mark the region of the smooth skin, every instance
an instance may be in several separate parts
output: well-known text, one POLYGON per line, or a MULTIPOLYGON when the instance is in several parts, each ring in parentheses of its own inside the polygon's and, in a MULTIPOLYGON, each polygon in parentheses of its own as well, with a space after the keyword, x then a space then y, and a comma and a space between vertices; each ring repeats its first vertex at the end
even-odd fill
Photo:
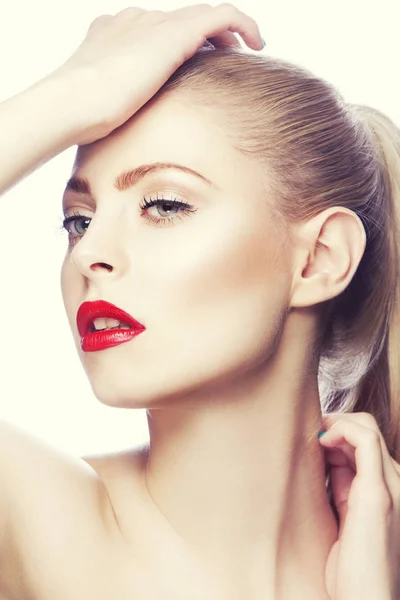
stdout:
POLYGON ((178 94, 144 105, 174 70, 210 37, 215 44, 238 44, 234 30, 255 50, 263 46, 255 21, 230 5, 200 5, 166 13, 132 8, 94 20, 82 45, 58 71, 0 107, 0 120, 7 142, 1 149, 0 190, 6 190, 28 172, 71 145, 80 144, 72 175, 88 179, 92 194, 66 190, 63 199, 64 215, 81 214, 69 231, 69 245, 62 269, 63 297, 79 356, 99 401, 112 407, 147 408, 151 445, 111 455, 76 458, 65 455, 11 424, 2 423, 0 581, 3 598, 157 600, 358 600, 374 599, 393 600, 393 572, 386 568, 396 549, 393 526, 400 521, 396 464, 378 478, 379 455, 392 462, 379 442, 368 472, 365 468, 373 427, 343 428, 343 422, 359 415, 341 416, 335 431, 318 440, 317 433, 325 424, 320 412, 315 367, 303 348, 315 336, 318 320, 314 305, 339 294, 349 284, 365 248, 365 232, 355 214, 337 206, 296 227, 278 227, 261 182, 261 172, 230 147, 219 125, 178 94), (115 303, 143 323, 147 330, 129 343, 97 353, 82 353, 75 321, 76 311, 81 302, 99 298, 115 303), (325 491, 325 459, 334 467, 339 456, 322 448, 341 444, 339 458, 353 468, 352 488, 337 484, 336 493, 350 499, 340 537, 325 491), (148 176, 120 192, 113 185, 121 172, 143 163, 177 162, 196 170, 212 182, 211 186, 188 174, 170 170, 148 176), (370 574, 376 584, 371 596, 371 580, 357 591, 366 537, 358 538, 360 522, 372 537, 370 574), (171 212, 165 204, 142 210, 139 204, 150 198, 186 201, 193 212, 171 212), (24 138, 20 111, 30 126, 29 145, 24 138), (368 490, 381 501, 364 510, 368 490), (79 104, 69 89, 80 85, 79 104))

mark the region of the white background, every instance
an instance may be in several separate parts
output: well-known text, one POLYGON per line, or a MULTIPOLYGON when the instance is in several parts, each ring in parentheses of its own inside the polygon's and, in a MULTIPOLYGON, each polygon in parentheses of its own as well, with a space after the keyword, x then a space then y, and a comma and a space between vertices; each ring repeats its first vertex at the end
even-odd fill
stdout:
MULTIPOLYGON (((66 236, 58 230, 61 222, 61 197, 71 169, 76 146, 55 158, 17 185, 1 198, 0 221, 0 417, 31 431, 55 446, 75 455, 112 450, 135 445, 148 438, 145 412, 111 408, 101 405, 94 396, 77 356, 62 304, 58 274, 66 247, 66 236)), ((232 0, 236 5, 258 21, 267 44, 268 53, 303 65, 336 85, 347 101, 372 105, 384 112, 400 126, 400 103, 398 31, 400 8, 398 0, 337 0, 333 2, 310 0, 232 0)), ((84 38, 91 21, 100 14, 114 14, 130 5, 120 0, 0 0, 0 54, 1 58, 0 101, 21 91, 56 68, 68 58, 84 38)), ((138 0, 137 7, 166 10, 197 3, 190 0, 138 0)))

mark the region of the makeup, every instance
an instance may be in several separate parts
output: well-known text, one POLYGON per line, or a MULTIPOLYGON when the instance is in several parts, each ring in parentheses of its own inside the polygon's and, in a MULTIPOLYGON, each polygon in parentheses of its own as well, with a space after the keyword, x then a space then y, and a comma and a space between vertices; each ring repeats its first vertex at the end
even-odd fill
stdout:
POLYGON ((92 302, 87 301, 81 304, 77 312, 76 319, 78 329, 81 339, 81 347, 84 352, 93 352, 103 350, 129 341, 146 329, 144 326, 127 313, 113 304, 103 300, 97 300, 92 302))

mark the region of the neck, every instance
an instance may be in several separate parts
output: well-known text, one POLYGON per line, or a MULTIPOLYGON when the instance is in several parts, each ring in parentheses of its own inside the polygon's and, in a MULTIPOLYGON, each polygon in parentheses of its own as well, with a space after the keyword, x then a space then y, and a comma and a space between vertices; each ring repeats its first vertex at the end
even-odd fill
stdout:
MULTIPOLYGON (((337 527, 326 493, 324 452, 317 439, 322 423, 316 376, 296 360, 296 353, 289 353, 285 348, 283 365, 278 352, 274 357, 274 365, 264 365, 228 385, 207 391, 206 397, 185 399, 172 407, 148 411, 150 442, 145 469, 146 487, 152 499, 172 528, 206 565, 211 565, 223 577, 237 582, 238 574, 244 572, 243 579, 268 588, 274 598, 291 581, 296 587, 301 580, 317 589, 324 589, 324 578, 327 556, 337 536, 337 527)), ((281 597, 292 598, 287 592, 281 597)))

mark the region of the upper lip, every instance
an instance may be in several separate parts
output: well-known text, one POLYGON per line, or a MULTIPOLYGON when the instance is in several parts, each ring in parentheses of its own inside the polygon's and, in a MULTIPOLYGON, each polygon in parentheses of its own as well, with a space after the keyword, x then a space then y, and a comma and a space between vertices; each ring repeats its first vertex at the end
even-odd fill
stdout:
POLYGON ((90 324, 97 318, 112 318, 123 322, 129 325, 134 329, 145 329, 145 327, 130 315, 115 305, 103 300, 97 300, 95 301, 86 301, 81 304, 77 312, 76 319, 78 330, 81 337, 83 337, 89 333, 90 333, 90 324))

